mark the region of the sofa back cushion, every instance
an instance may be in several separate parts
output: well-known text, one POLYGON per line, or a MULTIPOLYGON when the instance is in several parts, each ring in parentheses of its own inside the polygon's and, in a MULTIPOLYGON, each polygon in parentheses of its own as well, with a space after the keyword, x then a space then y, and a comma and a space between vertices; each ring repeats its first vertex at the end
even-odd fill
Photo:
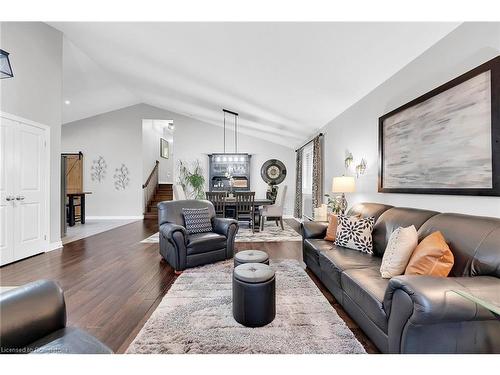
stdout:
POLYGON ((191 209, 194 208, 208 208, 209 215, 210 219, 215 218, 215 212, 213 204, 209 201, 205 200, 178 200, 176 201, 170 201, 160 202, 158 205, 158 215, 159 225, 166 223, 173 223, 179 225, 184 226, 183 208, 191 209))
POLYGON ((407 227, 414 225, 417 231, 428 219, 438 214, 438 212, 411 208, 397 207, 393 207, 383 212, 375 223, 372 236, 373 240, 373 251, 374 255, 382 257, 384 253, 391 235, 398 227, 407 227))
POLYGON ((358 203, 353 206, 346 214, 348 216, 356 216, 358 215, 363 218, 373 217, 376 222, 382 213, 389 209, 393 207, 393 206, 377 203, 358 203))
POLYGON ((433 216, 421 226, 418 232, 419 241, 436 231, 440 231, 443 235, 454 256, 454 265, 449 276, 461 277, 462 276, 471 276, 488 275, 500 277, 500 219, 496 218, 467 215, 450 213, 444 213, 433 216))

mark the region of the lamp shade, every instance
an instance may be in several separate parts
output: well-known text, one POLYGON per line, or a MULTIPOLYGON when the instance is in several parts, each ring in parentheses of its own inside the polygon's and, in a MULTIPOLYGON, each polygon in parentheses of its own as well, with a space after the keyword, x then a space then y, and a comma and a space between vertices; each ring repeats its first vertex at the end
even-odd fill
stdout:
POLYGON ((13 77, 13 74, 9 58, 9 53, 1 49, 0 50, 0 79, 13 77))
POLYGON ((345 176, 341 176, 339 177, 335 177, 333 178, 332 187, 332 192, 335 193, 343 193, 354 192, 355 190, 355 181, 354 177, 345 176))

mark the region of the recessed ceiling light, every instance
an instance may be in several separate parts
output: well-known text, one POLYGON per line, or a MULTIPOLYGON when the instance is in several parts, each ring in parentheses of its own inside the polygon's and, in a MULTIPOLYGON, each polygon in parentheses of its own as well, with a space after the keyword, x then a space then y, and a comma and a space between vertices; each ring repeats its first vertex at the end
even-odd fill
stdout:
POLYGON ((65 100, 64 103, 66 105, 70 105, 71 103, 71 101, 69 100, 65 100))

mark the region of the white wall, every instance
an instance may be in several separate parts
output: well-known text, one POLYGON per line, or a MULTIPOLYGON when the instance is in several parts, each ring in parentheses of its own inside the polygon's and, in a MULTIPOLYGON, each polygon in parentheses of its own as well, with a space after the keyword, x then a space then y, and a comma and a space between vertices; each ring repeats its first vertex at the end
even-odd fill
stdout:
POLYGON ((393 205, 432 209, 445 212, 456 212, 500 217, 500 197, 482 197, 410 194, 387 194, 377 193, 378 155, 378 118, 396 108, 479 65, 500 54, 500 23, 469 23, 463 24, 362 99, 329 123, 322 129, 325 134, 325 193, 331 190, 332 176, 343 175, 344 153, 346 149, 352 152, 356 162, 365 157, 368 163, 367 173, 357 180, 357 192, 348 195, 350 204, 362 201, 380 202, 393 205))
POLYGON ((173 133, 165 125, 171 120, 145 119, 142 123, 142 139, 143 161, 143 180, 146 181, 156 161, 159 160, 159 183, 173 183, 173 133), (165 139, 169 144, 169 158, 167 159, 160 156, 160 140, 161 138, 165 139))
MULTIPOLYGON (((208 154, 215 153, 223 151, 223 128, 202 122, 192 118, 172 113, 171 117, 174 121, 175 126, 174 139, 174 161, 177 167, 178 160, 188 161, 201 160, 206 174, 206 179, 208 183, 208 154)), ((256 198, 265 198, 267 186, 260 176, 260 169, 264 162, 273 158, 281 160, 287 168, 287 175, 285 180, 281 185, 288 185, 285 207, 285 215, 293 215, 295 192, 295 152, 293 148, 286 147, 243 134, 238 134, 238 152, 251 154, 251 184, 250 188, 256 192, 256 198)), ((234 152, 234 132, 226 130, 226 152, 234 152)), ((175 166, 174 171, 175 179, 177 171, 175 166)), ((222 121, 222 110, 221 112, 221 123, 222 121)))
MULTIPOLYGON (((84 189, 93 193, 86 200, 86 215, 104 217, 108 216, 139 217, 143 214, 143 197, 142 186, 154 165, 154 161, 148 165, 143 164, 143 154, 142 127, 143 119, 160 118, 167 118, 168 114, 163 110, 143 104, 139 104, 66 124, 62 128, 62 152, 75 152, 82 151, 84 155, 84 189), (130 183, 127 189, 116 191, 113 177, 116 168, 120 167, 123 162, 128 167, 130 174, 130 183), (103 156, 108 166, 106 178, 100 183, 91 180, 91 168, 93 160, 97 159, 99 156, 103 156)), ((159 144, 155 142, 152 146, 157 157, 153 160, 158 160, 159 144)))
POLYGON ((0 80, 0 110, 12 114, 50 126, 51 130, 50 173, 50 243, 57 243, 60 239, 60 145, 62 114, 62 33, 55 29, 41 22, 0 22, 0 48, 9 52, 14 77, 0 80))
MULTIPOLYGON (((175 129, 173 137, 173 158, 168 160, 176 167, 179 159, 188 161, 201 160, 208 180, 208 154, 223 151, 223 129, 192 118, 144 104, 140 104, 66 124, 62 127, 62 152, 75 152, 82 151, 84 155, 84 189, 94 193, 87 198, 87 216, 142 216, 142 185, 150 172, 155 160, 159 160, 159 140, 153 131, 144 133, 147 140, 143 138, 143 119, 168 119, 174 121, 175 129), (130 187, 124 191, 115 191, 113 183, 113 173, 115 168, 120 166, 123 161, 130 170, 130 187), (100 155, 104 157, 108 165, 108 173, 105 180, 100 184, 92 181, 90 176, 92 161, 100 155), (151 159, 153 163, 145 161, 151 159)), ((264 198, 267 186, 260 177, 260 168, 266 160, 273 158, 283 161, 289 173, 283 184, 288 184, 288 196, 285 208, 287 216, 293 214, 294 187, 295 181, 295 153, 293 149, 278 145, 245 135, 239 135, 239 152, 246 152, 252 154, 251 169, 251 189, 256 191, 256 197, 264 198)), ((233 152, 233 143, 231 143, 228 152, 233 152)), ((228 139, 234 139, 232 134, 227 133, 228 139)), ((174 167, 174 181, 176 172, 174 167)), ((149 127, 146 120, 144 124, 149 127)))

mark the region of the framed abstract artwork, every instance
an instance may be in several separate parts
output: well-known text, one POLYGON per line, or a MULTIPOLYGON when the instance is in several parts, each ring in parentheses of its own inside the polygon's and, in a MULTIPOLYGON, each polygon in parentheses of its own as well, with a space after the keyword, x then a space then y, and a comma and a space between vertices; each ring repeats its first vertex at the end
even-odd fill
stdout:
POLYGON ((500 56, 497 57, 379 118, 379 172, 378 191, 385 193, 408 193, 500 196, 500 56))
POLYGON ((168 159, 169 157, 169 144, 167 140, 163 138, 160 138, 160 156, 163 158, 168 159))

